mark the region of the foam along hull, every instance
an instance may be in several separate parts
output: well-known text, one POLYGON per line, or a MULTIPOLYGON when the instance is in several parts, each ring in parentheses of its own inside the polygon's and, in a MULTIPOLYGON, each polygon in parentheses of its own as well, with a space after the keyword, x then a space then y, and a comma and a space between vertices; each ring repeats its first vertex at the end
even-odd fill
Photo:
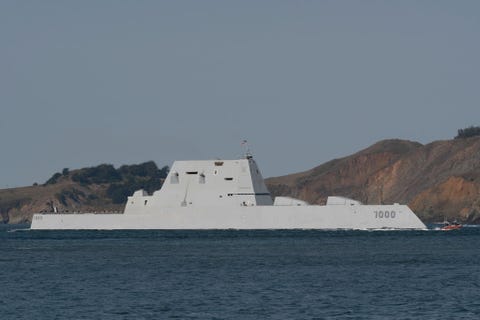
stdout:
POLYGON ((379 229, 426 229, 426 227, 414 213, 405 205, 369 205, 349 206, 333 205, 319 206, 314 205, 310 206, 247 206, 230 208, 214 207, 199 207, 167 208, 157 209, 156 212, 121 214, 34 214, 31 229, 62 229, 79 230, 83 229, 98 230, 105 230, 122 229, 126 230, 143 229, 155 229, 159 230, 178 229, 192 230, 211 229, 352 229, 356 230, 379 229))

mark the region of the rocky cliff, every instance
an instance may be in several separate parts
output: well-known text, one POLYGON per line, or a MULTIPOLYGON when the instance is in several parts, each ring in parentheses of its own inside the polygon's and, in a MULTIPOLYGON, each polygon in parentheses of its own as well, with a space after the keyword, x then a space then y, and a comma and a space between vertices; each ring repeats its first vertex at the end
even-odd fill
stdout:
MULTIPOLYGON (((301 199, 313 204, 324 204, 328 195, 336 195, 349 197, 367 204, 387 204, 396 202, 409 205, 424 222, 443 221, 444 217, 472 223, 480 223, 480 137, 469 137, 454 140, 438 141, 425 145, 415 142, 400 140, 387 140, 381 141, 364 150, 347 157, 330 161, 305 172, 267 179, 267 185, 274 196, 283 195, 301 199)), ((66 212, 109 212, 122 210, 126 196, 137 189, 144 188, 150 192, 159 188, 168 171, 168 166, 159 170, 152 161, 141 165, 123 166, 117 170, 108 165, 55 174, 46 184, 28 187, 0 190, 0 222, 15 223, 31 221, 32 212, 51 212, 55 210, 66 212)))
POLYGON ((63 179, 54 185, 39 185, 28 187, 6 189, 0 190, 0 223, 22 223, 31 222, 33 213, 44 212, 54 212, 54 210, 61 212, 118 212, 123 210, 123 205, 113 203, 111 199, 106 196, 106 192, 108 185, 104 184, 87 186, 76 183, 67 179, 63 179))
POLYGON ((480 223, 480 137, 469 137, 471 138, 438 141, 425 145, 415 142, 400 140, 383 140, 368 148, 348 157, 333 160, 307 171, 295 174, 267 179, 267 185, 273 194, 296 197, 318 205, 324 203, 328 195, 339 195, 359 200, 367 204, 396 203, 406 203, 426 222, 443 221, 444 218, 459 220, 472 223, 480 223))

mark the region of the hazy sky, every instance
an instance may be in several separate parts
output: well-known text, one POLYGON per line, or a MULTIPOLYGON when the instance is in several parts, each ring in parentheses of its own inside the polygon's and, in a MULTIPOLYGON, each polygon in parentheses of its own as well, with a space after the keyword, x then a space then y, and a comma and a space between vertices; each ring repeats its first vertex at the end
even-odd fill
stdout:
POLYGON ((480 123, 480 1, 121 1, 33 1, 1 0, 0 8, 0 188, 42 183, 57 171, 107 163, 118 165, 154 160, 159 166, 168 165, 175 159, 235 158, 242 153, 240 142, 247 139, 265 177, 306 170, 334 158, 351 154, 381 139, 402 138, 424 143, 454 137, 456 129, 480 123))

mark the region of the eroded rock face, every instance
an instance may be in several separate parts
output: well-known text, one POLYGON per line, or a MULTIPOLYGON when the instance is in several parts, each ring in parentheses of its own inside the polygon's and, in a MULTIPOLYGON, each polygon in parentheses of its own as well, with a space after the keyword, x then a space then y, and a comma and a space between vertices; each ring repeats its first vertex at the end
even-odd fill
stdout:
POLYGON ((414 142, 399 140, 387 140, 379 142, 368 148, 348 157, 331 161, 306 172, 268 179, 267 184, 274 195, 280 195, 296 197, 312 203, 323 204, 328 195, 340 195, 356 199, 368 204, 395 203, 393 202, 406 203, 426 222, 441 221, 445 218, 456 218, 463 221, 480 222, 480 137, 443 141, 438 141, 425 145, 414 142))
MULTIPOLYGON (((329 195, 344 196, 359 200, 366 204, 399 203, 408 204, 424 222, 443 221, 444 218, 480 223, 480 136, 471 138, 432 142, 426 145, 415 142, 400 140, 384 140, 348 157, 333 160, 305 172, 267 179, 267 185, 274 196, 289 196, 301 199, 313 204, 324 204, 329 195)), ((105 195, 108 185, 100 184, 85 186, 74 182, 70 179, 62 178, 55 184, 49 185, 0 190, 0 223, 19 223, 31 221, 33 212, 53 212, 54 208, 61 212, 102 212, 121 211, 124 204, 114 204, 105 195)))
POLYGON ((445 181, 421 192, 413 198, 410 204, 411 208, 419 212, 422 212, 426 219, 432 220, 438 220, 443 217, 458 218, 464 221, 476 223, 480 223, 480 185, 473 180, 468 180, 462 177, 456 177, 452 176, 445 181))
POLYGON ((34 213, 50 213, 55 211, 67 213, 78 212, 118 212, 123 210, 123 205, 112 204, 111 200, 104 196, 106 185, 93 185, 86 187, 66 179, 55 184, 44 186, 35 186, 0 190, 0 223, 9 223, 14 224, 31 222, 34 213), (95 200, 91 200, 90 195, 95 195, 95 200), (76 193, 71 191, 76 189, 76 193))

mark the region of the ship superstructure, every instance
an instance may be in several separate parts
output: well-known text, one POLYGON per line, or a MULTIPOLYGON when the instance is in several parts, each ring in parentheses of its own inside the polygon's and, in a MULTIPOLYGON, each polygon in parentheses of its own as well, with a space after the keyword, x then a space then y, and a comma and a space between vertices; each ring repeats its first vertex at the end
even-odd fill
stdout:
POLYGON ((151 195, 140 189, 128 198, 123 214, 96 214, 92 213, 76 214, 34 214, 31 229, 427 229, 420 219, 405 205, 396 204, 390 205, 364 205, 357 201, 341 197, 329 197, 325 206, 310 205, 304 201, 287 197, 277 197, 273 201, 258 167, 252 156, 248 153, 243 159, 225 160, 175 161, 161 189, 156 191, 151 195))

